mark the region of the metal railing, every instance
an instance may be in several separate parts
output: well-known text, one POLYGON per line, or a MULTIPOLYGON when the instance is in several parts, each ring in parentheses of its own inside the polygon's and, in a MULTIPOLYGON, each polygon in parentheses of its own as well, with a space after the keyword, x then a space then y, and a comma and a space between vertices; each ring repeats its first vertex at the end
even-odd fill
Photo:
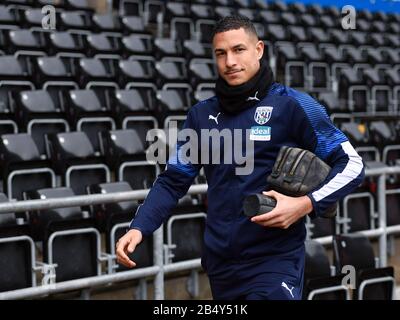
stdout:
MULTIPOLYGON (((52 284, 9 291, 0 293, 0 300, 9 299, 23 299, 44 296, 57 293, 81 289, 87 289, 116 282, 127 281, 151 276, 154 277, 154 299, 159 300, 164 299, 164 274, 185 270, 198 269, 201 267, 200 259, 196 259, 169 264, 165 265, 163 259, 163 235, 162 226, 153 233, 153 244, 154 264, 153 266, 110 274, 101 275, 56 283, 52 284)), ((30 200, 0 203, 0 213, 19 212, 78 206, 85 206, 126 201, 141 200, 145 199, 150 189, 133 191, 102 194, 85 195, 61 198, 30 200)), ((188 190, 188 194, 203 194, 207 192, 207 184, 194 185, 188 190)))
MULTIPOLYGON (((111 283, 131 280, 140 278, 154 276, 154 299, 164 299, 164 274, 184 270, 197 269, 201 267, 200 259, 196 259, 174 263, 164 264, 163 257, 163 232, 161 227, 153 234, 153 242, 154 262, 153 266, 110 274, 106 274, 98 276, 79 279, 41 286, 22 289, 0 293, 0 299, 19 299, 37 297, 66 291, 89 288, 104 285, 111 283)), ((77 206, 84 206, 133 200, 143 200, 147 195, 150 190, 133 191, 104 194, 86 195, 53 199, 30 200, 5 203, 0 203, 0 213, 15 212, 19 212, 77 206)), ((378 176, 378 184, 377 188, 378 196, 378 210, 379 228, 360 232, 370 237, 379 237, 379 254, 380 266, 383 267, 387 265, 387 255, 386 251, 387 243, 387 235, 400 232, 400 225, 387 227, 386 220, 386 174, 400 174, 400 166, 394 167, 386 167, 370 169, 366 169, 366 177, 378 176)), ((203 194, 207 192, 207 184, 193 186, 189 189, 188 194, 203 194)), ((332 236, 315 239, 324 244, 328 244, 332 242, 332 236)))

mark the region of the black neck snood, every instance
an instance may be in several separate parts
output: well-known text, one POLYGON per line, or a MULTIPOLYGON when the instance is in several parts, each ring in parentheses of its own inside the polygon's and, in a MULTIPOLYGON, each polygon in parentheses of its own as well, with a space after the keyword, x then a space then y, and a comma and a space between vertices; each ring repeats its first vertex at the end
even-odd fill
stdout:
POLYGON ((260 59, 260 68, 253 78, 243 84, 236 86, 230 86, 225 80, 220 77, 217 79, 216 86, 216 94, 222 110, 227 113, 236 114, 253 106, 261 100, 267 95, 269 86, 274 82, 273 72, 264 59, 260 59))

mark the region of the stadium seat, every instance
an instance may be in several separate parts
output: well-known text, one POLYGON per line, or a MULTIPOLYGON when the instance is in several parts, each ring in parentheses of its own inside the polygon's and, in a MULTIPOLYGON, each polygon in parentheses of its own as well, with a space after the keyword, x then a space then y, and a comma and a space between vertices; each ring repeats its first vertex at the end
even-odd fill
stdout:
POLYGON ((26 128, 27 133, 31 135, 41 155, 46 155, 44 134, 59 132, 64 132, 69 131, 70 127, 66 119, 65 111, 61 109, 61 104, 59 100, 54 101, 47 90, 30 90, 28 91, 21 91, 16 96, 16 106, 15 110, 18 122, 21 128, 26 128))
MULTIPOLYGON (((94 206, 93 209, 96 220, 103 225, 102 231, 103 229, 105 231, 106 239, 106 251, 111 254, 115 255, 115 246, 116 242, 125 232, 138 206, 138 201, 126 201, 124 202, 120 202, 94 206)), ((143 241, 139 244, 133 253, 128 256, 137 263, 138 268, 146 267, 153 265, 153 244, 152 237, 144 237, 143 241)), ((101 194, 132 191, 133 190, 129 184, 121 181, 121 182, 106 183, 94 185, 89 188, 90 194, 101 194)), ((118 263, 118 266, 115 271, 124 271, 129 269, 118 263)))
MULTIPOLYGON (((123 50, 125 54, 126 57, 129 58, 131 54, 144 55, 150 55, 153 51, 153 45, 152 38, 150 35, 146 34, 131 34, 123 37, 121 41, 122 41, 123 50)), ((150 57, 148 58, 152 58, 154 57, 150 57)))
POLYGON ((156 81, 158 87, 160 87, 166 83, 172 82, 176 83, 177 82, 187 82, 187 73, 186 63, 185 59, 181 58, 171 57, 165 57, 158 61, 157 60, 155 67, 157 72, 157 76, 156 81))
POLYGON ((105 132, 102 132, 102 152, 107 162, 108 166, 116 172, 116 179, 119 181, 125 181, 129 183, 133 189, 145 189, 151 186, 158 172, 157 166, 146 161, 144 146, 138 134, 132 129, 126 129, 124 130, 117 130, 105 132))
POLYGON ((202 241, 205 225, 206 214, 204 212, 200 212, 196 211, 189 213, 174 214, 169 218, 167 223, 164 226, 164 231, 166 235, 166 244, 170 250, 167 258, 168 263, 200 258, 202 254, 202 241))
POLYGON ((154 67, 155 63, 153 58, 149 56, 130 56, 129 60, 119 60, 117 69, 119 76, 120 87, 124 87, 132 82, 149 82, 154 80, 155 71, 154 67))
POLYGON ((376 268, 376 263, 373 248, 368 238, 360 234, 350 234, 346 235, 336 235, 333 240, 335 263, 338 270, 341 270, 343 266, 350 265, 354 267, 356 272, 356 290, 353 298, 359 300, 389 300, 393 299, 393 291, 395 284, 393 267, 386 267, 376 268))
POLYGON ((183 43, 184 52, 185 58, 189 61, 193 58, 212 58, 212 50, 210 45, 208 44, 201 43, 196 40, 185 40, 183 43))
POLYGON ((83 40, 83 36, 72 32, 66 31, 61 31, 59 32, 51 32, 47 34, 49 43, 51 43, 52 53, 65 52, 82 52, 84 47, 83 40))
POLYGON ((152 102, 147 102, 153 97, 146 95, 142 96, 143 92, 139 89, 149 89, 148 92, 154 92, 154 96, 156 91, 150 87, 132 87, 129 89, 119 90, 115 91, 115 96, 112 105, 113 114, 116 115, 120 127, 124 129, 134 129, 138 134, 143 144, 147 146, 146 137, 147 131, 158 127, 158 123, 152 112, 154 105, 152 102))
POLYGON ((305 266, 304 277, 303 300, 348 300, 350 296, 348 288, 341 284, 344 275, 331 276, 331 265, 325 248, 318 242, 314 240, 305 240, 305 266))
POLYGON ((87 13, 82 11, 63 11, 60 15, 61 22, 62 26, 67 30, 70 29, 89 30, 91 27, 91 21, 87 13))
POLYGON ((187 84, 168 83, 163 86, 161 90, 158 90, 156 97, 158 102, 157 108, 157 119, 160 124, 164 123, 163 128, 169 128, 169 122, 174 120, 180 121, 185 119, 187 110, 190 108, 191 104, 192 91, 191 87, 187 84))
POLYGON ((120 49, 119 42, 119 37, 110 34, 102 33, 97 34, 88 34, 86 37, 86 42, 88 46, 88 55, 103 54, 114 54, 119 53, 120 49))
POLYGON ((173 57, 181 57, 183 53, 181 43, 180 41, 175 39, 169 38, 154 38, 155 60, 159 60, 166 56, 173 57))
POLYGON ((95 31, 100 32, 120 32, 121 30, 121 25, 119 20, 117 16, 111 13, 99 14, 95 13, 92 17, 93 26, 95 31))
POLYGON ((0 162, 2 169, 3 190, 6 191, 9 199, 17 199, 22 200, 23 192, 29 190, 37 189, 45 187, 55 187, 56 179, 54 171, 50 168, 47 160, 43 160, 31 136, 27 134, 7 134, 1 136, 0 143, 0 162))
POLYGON ((84 131, 87 135, 93 146, 96 151, 99 151, 99 146, 98 133, 105 130, 112 130, 116 128, 116 124, 109 111, 107 106, 102 103, 94 90, 69 90, 67 113, 72 124, 77 131, 84 131))
MULTIPOLYGON (((0 283, 0 292, 20 289, 35 286, 36 284, 36 277, 35 270, 36 256, 33 239, 29 235, 29 226, 26 221, 17 217, 15 213, 0 213, 0 255, 8 258, 0 260, 0 271, 2 275, 2 280, 0 283)), ((0 203, 5 203, 9 201, 6 195, 0 192, 0 203)))
POLYGON ((196 88, 196 90, 194 94, 194 99, 198 102, 205 100, 214 96, 215 96, 215 84, 213 83, 200 83, 196 88))
POLYGON ((189 76, 190 82, 192 87, 196 87, 199 83, 210 82, 215 82, 217 79, 217 73, 213 59, 207 59, 195 58, 189 61, 189 76))
POLYGON ((96 155, 95 151, 87 135, 81 131, 52 134, 46 136, 47 149, 53 166, 58 174, 62 175, 64 186, 72 188, 75 194, 85 194, 87 186, 98 183, 110 182, 111 176, 110 169, 102 162, 100 157, 96 155))
MULTIPOLYGON (((100 234, 94 227, 93 220, 79 207, 69 207, 67 208, 62 208, 30 212, 30 221, 35 238, 43 243, 43 261, 49 264, 56 264, 56 281, 58 282, 92 276, 100 275, 100 234)), ((31 191, 26 194, 26 198, 31 199, 49 199, 71 197, 76 196, 71 188, 60 187, 62 188, 40 189, 31 191)))

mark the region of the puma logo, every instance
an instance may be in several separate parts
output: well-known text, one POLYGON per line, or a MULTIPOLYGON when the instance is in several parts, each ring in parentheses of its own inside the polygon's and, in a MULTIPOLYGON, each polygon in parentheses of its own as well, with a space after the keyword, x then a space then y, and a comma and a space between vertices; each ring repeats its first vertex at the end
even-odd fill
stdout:
POLYGON ((255 97, 249 96, 251 97, 248 97, 246 101, 252 101, 253 100, 260 101, 259 98, 257 98, 258 91, 257 91, 254 96, 255 97))
POLYGON ((294 288, 294 287, 291 288, 291 290, 285 282, 282 282, 281 286, 290 292, 290 293, 293 299, 294 297, 294 296, 292 292, 294 288))
POLYGON ((210 114, 208 119, 210 120, 214 120, 216 123, 217 125, 218 123, 218 116, 220 115, 220 111, 215 117, 211 115, 210 114))

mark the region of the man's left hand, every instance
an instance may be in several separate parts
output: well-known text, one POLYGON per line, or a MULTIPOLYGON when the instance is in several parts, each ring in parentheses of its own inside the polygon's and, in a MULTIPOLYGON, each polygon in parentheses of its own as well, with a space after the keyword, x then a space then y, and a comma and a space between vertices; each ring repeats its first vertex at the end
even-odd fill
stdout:
POLYGON ((255 216, 251 218, 251 221, 265 227, 273 227, 286 229, 302 217, 311 212, 313 208, 311 200, 308 196, 296 197, 290 197, 277 192, 272 190, 273 191, 263 192, 264 195, 272 197, 277 201, 276 207, 270 212, 255 216))

